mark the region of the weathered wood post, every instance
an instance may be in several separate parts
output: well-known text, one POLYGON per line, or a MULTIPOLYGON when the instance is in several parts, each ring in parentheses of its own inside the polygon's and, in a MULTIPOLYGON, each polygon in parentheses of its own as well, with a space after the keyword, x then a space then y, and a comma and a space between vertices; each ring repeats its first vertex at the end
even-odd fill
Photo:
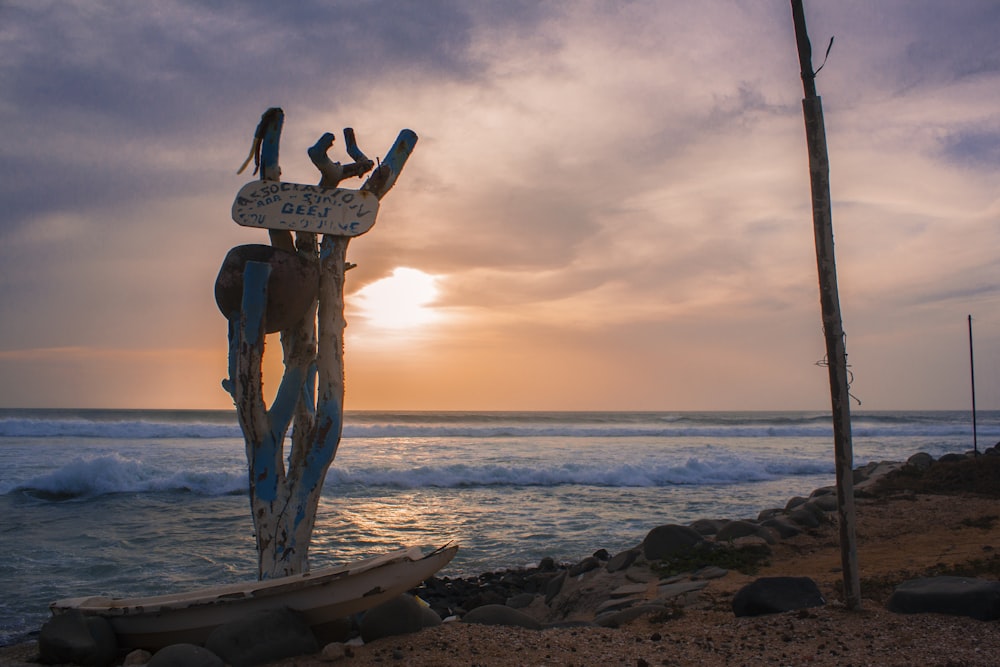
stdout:
POLYGON ((245 439, 260 580, 308 571, 308 552, 323 482, 341 441, 344 402, 343 337, 345 326, 343 292, 349 239, 369 231, 374 224, 380 200, 389 192, 417 141, 415 133, 403 129, 385 159, 358 191, 336 188, 341 179, 365 174, 375 165, 358 150, 351 128, 345 130, 349 152, 356 162, 342 166, 326 157, 334 136, 327 132, 308 152, 323 176, 319 186, 279 182, 278 149, 283 119, 282 109, 269 109, 262 117, 251 153, 260 168, 261 180, 242 187, 233 205, 232 218, 241 225, 268 229, 272 246, 240 246, 230 251, 216 282, 216 300, 229 321, 229 378, 222 385, 232 395, 245 439), (262 363, 265 333, 281 330, 284 372, 270 410, 264 403, 262 385, 262 363), (292 441, 286 464, 283 439, 292 424, 292 441))
POLYGON ((811 51, 801 0, 791 0, 793 17, 804 92, 803 106, 808 150, 816 253, 832 407, 838 511, 845 603, 850 610, 861 610, 861 600, 855 531, 855 508, 853 488, 853 460, 849 384, 845 338, 840 309, 833 238, 828 154, 821 102, 815 87, 815 73, 812 68, 811 51))

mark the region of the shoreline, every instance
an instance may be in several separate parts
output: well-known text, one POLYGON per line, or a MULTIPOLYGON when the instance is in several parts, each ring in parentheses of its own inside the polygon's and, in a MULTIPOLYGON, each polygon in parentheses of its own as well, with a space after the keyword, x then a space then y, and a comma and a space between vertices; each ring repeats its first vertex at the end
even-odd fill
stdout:
MULTIPOLYGON (((670 617, 645 616, 614 629, 593 626, 536 630, 509 627, 451 623, 350 648, 351 655, 335 663, 360 667, 390 663, 422 665, 609 664, 697 664, 703 667, 734 664, 888 664, 993 665, 1000 654, 1000 622, 934 614, 898 615, 885 610, 885 600, 896 584, 914 577, 980 568, 980 577, 996 580, 1000 571, 1000 499, 997 458, 980 478, 955 466, 933 480, 886 474, 880 484, 857 497, 859 559, 862 581, 863 610, 849 613, 840 601, 840 555, 835 521, 772 544, 769 562, 752 575, 732 571, 711 581, 681 613, 670 617), (759 577, 805 575, 816 581, 828 603, 823 607, 760 617, 734 617, 730 606, 737 590, 759 577)), ((0 647, 0 666, 31 666, 38 650, 33 642, 0 647)), ((270 665, 309 667, 332 664, 315 655, 278 661, 270 665)))

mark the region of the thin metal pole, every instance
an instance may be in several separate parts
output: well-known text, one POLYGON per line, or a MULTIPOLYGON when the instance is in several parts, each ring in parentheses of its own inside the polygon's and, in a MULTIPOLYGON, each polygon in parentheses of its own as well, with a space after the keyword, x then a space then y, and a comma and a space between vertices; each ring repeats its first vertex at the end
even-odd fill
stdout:
POLYGON ((972 397, 972 421, 973 431, 974 453, 978 457, 977 428, 976 398, 973 347, 972 318, 971 313, 968 317, 969 348, 970 368, 971 389, 972 397))

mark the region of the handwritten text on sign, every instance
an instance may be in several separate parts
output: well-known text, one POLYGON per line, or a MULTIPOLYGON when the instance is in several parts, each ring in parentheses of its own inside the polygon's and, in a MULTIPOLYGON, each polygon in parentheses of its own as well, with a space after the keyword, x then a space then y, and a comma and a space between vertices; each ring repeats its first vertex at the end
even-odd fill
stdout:
POLYGON ((243 226, 344 236, 357 236, 369 231, 375 222, 379 204, 378 198, 370 192, 285 182, 253 181, 243 186, 238 193, 232 208, 232 219, 243 226))

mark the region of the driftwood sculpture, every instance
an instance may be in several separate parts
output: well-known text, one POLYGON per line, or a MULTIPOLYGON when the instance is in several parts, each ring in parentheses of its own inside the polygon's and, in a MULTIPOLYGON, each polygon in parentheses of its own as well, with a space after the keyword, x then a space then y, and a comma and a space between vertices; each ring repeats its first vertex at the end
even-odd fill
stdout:
POLYGON ((357 191, 337 187, 343 179, 367 174, 376 165, 359 150, 351 127, 344 130, 346 149, 355 162, 343 166, 327 157, 335 136, 326 132, 307 153, 322 175, 319 186, 279 182, 278 147, 284 116, 282 109, 271 108, 262 116, 250 154, 240 171, 254 158, 261 180, 245 185, 234 200, 232 218, 241 225, 269 229, 271 245, 238 246, 230 251, 216 280, 216 301, 229 322, 229 376, 222 385, 232 395, 245 441, 249 472, 251 507, 255 531, 260 580, 308 571, 308 552, 323 482, 340 444, 344 405, 343 336, 345 327, 343 294, 349 240, 372 229, 380 201, 393 186, 418 138, 411 130, 402 130, 385 158, 357 191), (264 403, 262 388, 262 360, 265 334, 280 331, 284 372, 270 409, 264 403), (286 459, 283 441, 291 427, 291 448, 286 459))

